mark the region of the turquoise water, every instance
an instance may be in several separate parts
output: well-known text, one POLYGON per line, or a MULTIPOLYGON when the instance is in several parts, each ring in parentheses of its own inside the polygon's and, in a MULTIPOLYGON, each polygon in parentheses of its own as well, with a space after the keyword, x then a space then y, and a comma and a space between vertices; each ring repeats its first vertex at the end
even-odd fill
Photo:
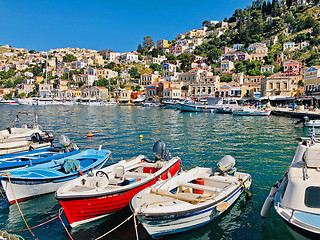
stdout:
MULTIPOLYGON (((46 130, 53 133, 57 139, 58 134, 65 134, 82 148, 92 147, 97 149, 101 144, 104 149, 111 149, 114 160, 127 159, 142 154, 152 157, 152 151, 153 143, 160 139, 165 142, 172 155, 181 157, 183 169, 189 169, 196 166, 215 167, 217 162, 226 154, 236 157, 238 170, 250 173, 253 179, 252 188, 252 198, 248 202, 243 195, 227 213, 215 221, 194 230, 168 237, 168 239, 292 239, 285 226, 272 210, 269 219, 262 220, 260 216, 260 209, 272 185, 281 177, 292 158, 297 144, 294 138, 302 136, 308 136, 309 130, 303 129, 302 125, 294 125, 290 119, 281 117, 246 117, 209 113, 183 113, 169 109, 115 106, 98 107, 76 106, 0 106, 0 128, 4 129, 14 120, 15 114, 19 111, 37 112, 39 124, 46 130), (95 135, 90 142, 86 136, 90 131, 95 135), (138 135, 144 135, 141 140, 138 135)), ((56 216, 60 208, 59 202, 55 199, 53 193, 27 201, 19 204, 29 226, 35 226, 56 216)), ((130 215, 129 208, 98 221, 72 230, 68 227, 74 239, 94 239, 111 229, 130 215)), ((3 199, 0 203, 0 230, 13 230, 24 229, 25 225, 21 217, 16 205, 9 206, 3 199)), ((38 239, 70 239, 58 218, 51 222, 32 230, 38 239)), ((135 239, 133 222, 130 221, 104 239, 135 239)), ((139 235, 141 239, 151 239, 139 224, 139 235)), ((16 233, 27 239, 33 239, 29 231, 16 233)), ((21 116, 21 122, 27 117, 21 116)), ((63 221, 67 224, 66 220, 62 214, 63 221)))

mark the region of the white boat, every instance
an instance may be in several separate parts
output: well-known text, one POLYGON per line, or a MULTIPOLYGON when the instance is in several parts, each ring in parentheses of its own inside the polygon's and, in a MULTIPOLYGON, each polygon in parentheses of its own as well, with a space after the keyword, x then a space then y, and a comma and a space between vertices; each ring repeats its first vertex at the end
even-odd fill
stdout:
POLYGON ((304 126, 307 127, 320 127, 320 120, 318 119, 310 120, 309 117, 306 116, 302 119, 304 119, 304 126))
MULTIPOLYGON (((50 147, 53 140, 52 134, 49 134, 41 129, 37 122, 37 117, 35 114, 35 120, 33 125, 29 125, 25 124, 21 127, 17 126, 18 127, 8 127, 4 130, 0 131, 0 155, 21 152, 41 148, 50 147)), ((17 125, 20 125, 19 115, 16 115, 15 121, 17 125)), ((29 115, 26 112, 25 114, 29 115)))
POLYGON ((35 100, 32 98, 26 98, 22 99, 18 98, 13 99, 19 104, 22 105, 34 105, 35 100))
POLYGON ((58 105, 62 104, 60 102, 55 100, 52 98, 47 98, 42 97, 38 98, 34 98, 33 106, 34 105, 58 105))
POLYGON ((261 217, 267 217, 269 212, 273 205, 276 212, 286 225, 292 235, 296 239, 320 239, 320 175, 319 171, 320 167, 320 142, 317 142, 314 136, 311 138, 301 138, 292 161, 284 175, 272 188, 265 202, 261 211, 261 217))
POLYGON ((246 106, 242 108, 243 109, 233 111, 232 113, 233 115, 246 116, 269 116, 271 113, 271 109, 266 109, 250 108, 246 106))
POLYGON ((80 105, 95 106, 104 106, 106 105, 104 101, 94 98, 83 98, 79 100, 80 104, 80 105))
POLYGON ((0 99, 0 104, 11 105, 19 105, 19 103, 12 99, 8 100, 2 99, 0 99))
POLYGON ((251 185, 251 176, 246 173, 236 172, 234 167, 235 161, 233 157, 229 156, 224 156, 217 165, 220 167, 220 172, 213 173, 211 168, 205 168, 197 167, 190 170, 142 191, 133 197, 130 203, 130 207, 144 227, 153 238, 161 237, 165 235, 177 233, 189 230, 203 225, 213 220, 230 208, 233 203, 238 199, 242 192, 246 191, 251 185))

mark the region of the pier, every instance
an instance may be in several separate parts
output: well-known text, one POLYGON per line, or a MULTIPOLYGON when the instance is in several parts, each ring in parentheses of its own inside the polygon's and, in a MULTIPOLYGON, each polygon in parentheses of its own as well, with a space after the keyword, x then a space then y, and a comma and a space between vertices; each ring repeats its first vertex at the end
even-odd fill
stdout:
POLYGON ((277 108, 273 108, 271 113, 272 115, 289 117, 294 118, 300 118, 300 119, 306 116, 310 118, 311 119, 320 119, 320 111, 319 109, 311 110, 303 109, 305 110, 296 110, 294 111, 290 108, 281 108, 275 107, 277 108))

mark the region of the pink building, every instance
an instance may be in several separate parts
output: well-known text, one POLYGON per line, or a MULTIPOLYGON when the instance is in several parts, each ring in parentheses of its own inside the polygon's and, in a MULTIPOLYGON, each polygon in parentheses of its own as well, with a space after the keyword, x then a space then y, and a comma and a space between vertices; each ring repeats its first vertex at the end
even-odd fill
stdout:
POLYGON ((285 76, 296 76, 300 75, 300 71, 302 64, 301 66, 301 62, 293 61, 294 60, 289 60, 283 63, 283 65, 284 71, 283 72, 285 76))

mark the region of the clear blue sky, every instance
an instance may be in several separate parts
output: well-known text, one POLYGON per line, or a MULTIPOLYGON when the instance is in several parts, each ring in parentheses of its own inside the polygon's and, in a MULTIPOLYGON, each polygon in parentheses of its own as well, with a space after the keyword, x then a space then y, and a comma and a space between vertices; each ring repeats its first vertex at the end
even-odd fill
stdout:
POLYGON ((122 52, 136 50, 139 43, 143 43, 143 37, 151 36, 154 41, 161 39, 173 40, 177 34, 196 28, 200 28, 203 20, 221 20, 232 15, 237 8, 244 8, 253 1, 249 0, 178 0, 164 1, 142 0, 72 0, 0 0, 0 20, 1 24, 0 39, 0 45, 8 44, 15 47, 39 50, 49 50, 50 48, 71 47, 89 48, 99 50, 106 48, 122 52))

